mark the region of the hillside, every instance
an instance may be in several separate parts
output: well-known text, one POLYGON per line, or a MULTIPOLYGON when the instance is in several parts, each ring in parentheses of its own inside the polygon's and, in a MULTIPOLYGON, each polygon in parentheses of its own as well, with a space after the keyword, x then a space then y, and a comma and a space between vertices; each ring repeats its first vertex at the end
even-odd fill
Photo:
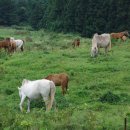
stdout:
POLYGON ((0 128, 7 130, 13 129, 20 130, 26 129, 41 130, 112 130, 123 129, 123 122, 125 116, 129 116, 130 108, 130 64, 129 60, 130 56, 130 42, 129 38, 126 42, 112 40, 112 51, 105 55, 103 50, 101 48, 101 54, 96 58, 91 58, 90 55, 91 43, 91 39, 81 37, 77 34, 71 34, 56 33, 43 30, 37 31, 30 31, 27 27, 20 30, 13 28, 8 28, 0 27, 0 37, 13 37, 22 39, 26 39, 28 37, 32 39, 32 42, 25 42, 25 48, 24 52, 17 52, 11 55, 6 54, 3 50, 0 53, 0 128), (68 74, 70 79, 69 84, 69 92, 64 96, 62 96, 60 87, 57 87, 56 93, 57 111, 52 110, 51 112, 46 113, 44 104, 41 100, 37 101, 32 101, 31 106, 31 112, 28 114, 26 114, 26 110, 27 106, 25 101, 24 104, 24 112, 22 113, 20 112, 19 107, 20 98, 19 97, 17 88, 21 86, 22 80, 26 78, 32 80, 41 79, 50 74, 55 73, 60 73, 64 72, 68 74), (71 43, 76 38, 80 38, 81 42, 81 46, 78 48, 72 48, 71 43))

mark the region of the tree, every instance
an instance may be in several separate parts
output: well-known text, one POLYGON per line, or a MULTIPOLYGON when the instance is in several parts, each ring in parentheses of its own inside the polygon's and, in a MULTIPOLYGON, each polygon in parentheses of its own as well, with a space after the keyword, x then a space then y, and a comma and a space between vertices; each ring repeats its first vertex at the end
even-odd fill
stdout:
POLYGON ((46 3, 43 2, 45 1, 40 1, 36 3, 35 2, 35 7, 30 11, 32 11, 30 15, 30 20, 29 21, 32 27, 36 29, 42 28, 46 25, 43 25, 46 23, 43 22, 44 20, 43 21, 46 7, 46 3))
POLYGON ((15 2, 12 0, 0 0, 0 25, 9 25, 7 26, 14 24, 16 24, 18 22, 17 17, 15 2))
POLYGON ((54 31, 65 32, 74 32, 79 33, 83 36, 91 37, 95 32, 100 33, 108 33, 121 31, 126 30, 130 30, 130 5, 130 1, 128 0, 117 0, 119 1, 113 0, 66 0, 0 0, 0 24, 3 25, 22 24, 20 23, 29 24, 35 29, 46 28, 54 31))

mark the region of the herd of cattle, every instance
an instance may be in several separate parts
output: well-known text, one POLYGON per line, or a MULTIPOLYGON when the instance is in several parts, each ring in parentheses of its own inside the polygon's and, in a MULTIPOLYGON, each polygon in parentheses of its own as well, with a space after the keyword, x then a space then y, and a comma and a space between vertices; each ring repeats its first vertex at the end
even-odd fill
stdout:
MULTIPOLYGON (((55 85, 57 86, 61 86, 63 96, 67 91, 68 87, 69 77, 66 73, 61 73, 59 74, 53 74, 49 75, 41 80, 38 80, 32 81, 24 79, 20 88, 18 88, 19 92, 19 95, 21 99, 20 105, 20 109, 21 111, 23 110, 22 107, 24 101, 27 96, 28 100, 28 107, 27 112, 30 112, 30 102, 32 99, 36 99, 40 96, 42 96, 43 100, 45 101, 46 109, 46 110, 50 110, 51 109, 53 104, 55 104, 55 85)), ((124 41, 129 37, 129 35, 128 31, 123 31, 125 32, 116 33, 112 33, 110 34, 106 33, 99 35, 96 32, 93 36, 92 41, 91 56, 94 57, 98 55, 99 51, 100 48, 104 48, 106 53, 110 50, 111 50, 111 38, 120 39, 124 41)), ((20 39, 17 39, 17 40, 12 37, 8 38, 7 38, 1 41, 0 42, 0 49, 3 48, 8 52, 11 53, 16 51, 16 49, 20 49, 22 52, 24 49, 24 41, 20 39)), ((78 38, 73 41, 72 45, 74 48, 80 46, 80 39, 78 38)))
POLYGON ((9 53, 15 52, 17 48, 18 49, 21 49, 22 52, 24 49, 24 40, 19 39, 15 39, 12 37, 8 38, 3 39, 5 40, 0 41, 0 49, 2 49, 2 48, 6 50, 4 51, 7 51, 9 53))
MULTIPOLYGON (((111 50, 111 40, 112 38, 117 39, 121 39, 122 41, 126 41, 127 37, 129 37, 129 35, 128 31, 122 31, 124 32, 114 33, 110 33, 112 34, 106 33, 99 35, 96 33, 93 35, 92 41, 91 56, 93 57, 97 56, 100 48, 104 48, 106 53, 110 50, 111 50)), ((6 52, 7 51, 9 53, 15 52, 18 48, 19 49, 22 51, 24 50, 24 40, 19 39, 15 39, 12 37, 8 38, 3 39, 5 40, 0 41, 0 49, 4 48, 6 52)), ((81 46, 80 45, 80 39, 78 38, 76 39, 72 42, 72 44, 73 48, 81 46)))
POLYGON ((94 35, 92 39, 92 42, 91 55, 93 57, 97 56, 100 48, 104 48, 105 49, 105 53, 106 53, 111 50, 111 38, 118 39, 120 39, 124 41, 128 38, 126 37, 129 37, 129 35, 128 31, 122 31, 124 32, 114 33, 110 33, 112 34, 106 33, 99 35, 97 33, 95 34, 94 35))
POLYGON ((66 73, 62 73, 58 74, 52 74, 42 79, 38 80, 31 81, 26 79, 25 78, 22 82, 22 86, 19 88, 18 86, 19 93, 20 99, 21 97, 20 106, 20 110, 23 111, 23 107, 22 109, 23 103, 27 96, 28 102, 27 114, 29 111, 30 113, 30 103, 32 99, 39 99, 37 98, 42 97, 45 103, 46 109, 46 111, 50 110, 52 107, 53 105, 56 110, 55 92, 56 92, 55 84, 57 86, 61 86, 62 90, 62 93, 63 95, 67 92, 68 88, 69 77, 68 76, 66 73))

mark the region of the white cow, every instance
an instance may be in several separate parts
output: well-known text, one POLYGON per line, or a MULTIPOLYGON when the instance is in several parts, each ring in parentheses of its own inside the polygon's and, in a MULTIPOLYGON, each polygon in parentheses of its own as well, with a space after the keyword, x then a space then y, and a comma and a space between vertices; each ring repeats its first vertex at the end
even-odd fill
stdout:
POLYGON ((92 39, 92 42, 91 55, 93 57, 97 55, 99 50, 99 48, 105 48, 105 53, 109 52, 107 51, 111 49, 111 39, 110 34, 106 34, 106 33, 99 35, 97 33, 95 34, 94 35, 92 39))
POLYGON ((23 110, 22 107, 24 101, 27 96, 28 100, 28 107, 27 112, 30 112, 30 101, 33 99, 39 99, 37 98, 42 97, 45 102, 46 107, 46 111, 51 109, 54 102, 55 91, 56 91, 55 85, 52 81, 44 79, 32 81, 24 79, 22 83, 22 84, 21 88, 18 88, 19 92, 19 95, 21 99, 20 105, 20 109, 21 111, 23 110))
POLYGON ((10 41, 15 43, 16 45, 16 49, 21 49, 22 52, 24 49, 24 41, 20 39, 16 39, 18 40, 14 39, 14 37, 10 37, 10 41))

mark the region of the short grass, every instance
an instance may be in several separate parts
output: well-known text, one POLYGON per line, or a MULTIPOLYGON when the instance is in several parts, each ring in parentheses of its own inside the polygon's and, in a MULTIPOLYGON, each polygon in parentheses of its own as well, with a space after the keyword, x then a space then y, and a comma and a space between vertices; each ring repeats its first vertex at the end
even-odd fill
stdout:
MULTIPOLYGON (((20 30, 14 28, 0 27, 0 37, 13 37, 23 39, 27 37, 31 38, 33 42, 25 42, 25 50, 23 53, 19 51, 11 55, 6 54, 3 50, 0 53, 0 128, 7 130, 13 129, 20 130, 26 129, 37 130, 83 130, 122 130, 124 126, 123 127, 124 118, 127 116, 129 120, 130 110, 130 61, 129 63, 130 55, 130 42, 129 38, 126 42, 112 40, 112 51, 105 55, 103 49, 97 58, 90 58, 91 39, 81 37, 77 34, 70 34, 56 33, 43 30, 37 31, 30 31, 27 27, 20 30), (24 78, 28 79, 33 80, 41 79, 50 74, 55 73, 60 73, 64 72, 68 74, 70 79, 69 84, 69 93, 64 96, 62 96, 60 87, 57 87, 56 94, 57 107, 57 111, 52 110, 51 112, 46 113, 44 103, 41 101, 33 101, 31 105, 31 113, 26 114, 26 103, 24 103, 24 111, 22 114, 19 109, 19 104, 20 100, 17 87, 21 87, 21 83, 24 78), (72 48, 71 44, 73 40, 77 37, 81 39, 81 46, 78 48, 72 48)), ((130 124, 128 121, 128 123, 130 129, 130 124)))

